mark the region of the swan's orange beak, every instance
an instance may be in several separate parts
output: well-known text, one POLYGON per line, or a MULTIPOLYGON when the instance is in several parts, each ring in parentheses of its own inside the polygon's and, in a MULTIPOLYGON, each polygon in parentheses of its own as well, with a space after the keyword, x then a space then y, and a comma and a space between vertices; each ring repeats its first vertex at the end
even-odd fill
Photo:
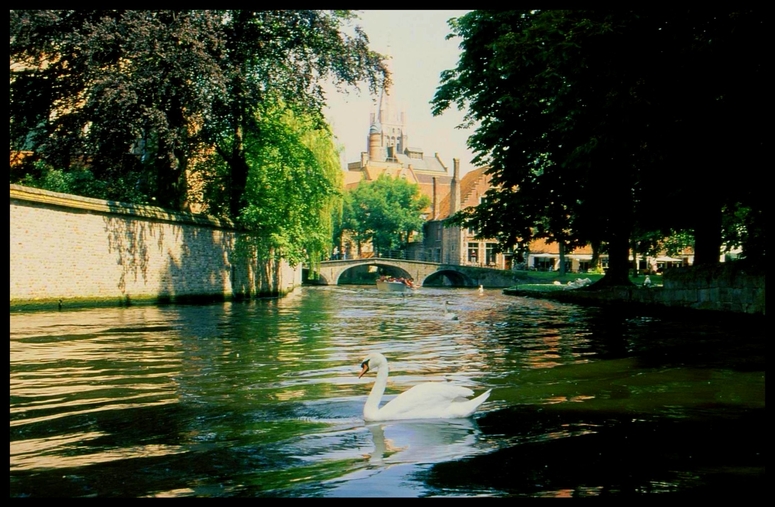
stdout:
POLYGON ((368 361, 366 361, 362 363, 362 369, 359 375, 358 374, 358 378, 360 378, 369 371, 369 368, 368 361))

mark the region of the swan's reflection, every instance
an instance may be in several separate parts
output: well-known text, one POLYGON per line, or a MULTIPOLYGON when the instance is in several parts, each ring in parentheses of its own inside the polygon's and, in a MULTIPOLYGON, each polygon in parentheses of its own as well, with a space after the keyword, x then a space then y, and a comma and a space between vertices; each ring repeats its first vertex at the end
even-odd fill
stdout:
POLYGON ((479 430, 474 419, 464 419, 389 421, 369 424, 366 426, 372 434, 374 450, 369 457, 369 464, 382 465, 417 463, 433 463, 458 459, 477 453, 476 447, 479 430))
POLYGON ((376 422, 365 425, 373 438, 373 451, 366 455, 367 466, 330 483, 324 496, 349 497, 393 497, 398 496, 417 497, 427 493, 427 487, 416 474, 420 470, 433 464, 460 459, 487 451, 486 446, 480 440, 480 431, 473 418, 461 419, 411 420, 376 422))

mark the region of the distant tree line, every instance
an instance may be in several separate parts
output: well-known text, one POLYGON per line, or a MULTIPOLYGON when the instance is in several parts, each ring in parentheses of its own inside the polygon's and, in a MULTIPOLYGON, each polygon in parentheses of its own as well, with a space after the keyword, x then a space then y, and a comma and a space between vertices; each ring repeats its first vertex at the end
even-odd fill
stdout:
POLYGON ((332 134, 323 117, 324 83, 330 80, 340 89, 366 84, 373 95, 389 77, 382 56, 368 49, 368 38, 357 25, 348 30, 356 16, 349 11, 278 10, 10 10, 10 113, 11 181, 89 196, 188 211, 196 198, 204 211, 234 219, 253 234, 253 247, 280 254, 293 262, 330 251, 334 216, 341 211, 341 172, 332 134), (25 155, 18 164, 13 164, 14 154, 25 155))
POLYGON ((696 265, 717 263, 723 247, 741 247, 746 261, 761 266, 764 262, 764 166, 769 133, 764 127, 770 90, 764 86, 772 63, 768 48, 769 16, 760 11, 713 8, 659 9, 633 10, 555 10, 475 11, 450 21, 451 37, 459 37, 462 53, 456 68, 444 71, 432 102, 434 115, 456 106, 465 111, 467 124, 476 128, 468 143, 475 153, 474 164, 489 166, 494 186, 479 206, 457 213, 449 222, 477 229, 482 237, 496 237, 504 249, 541 237, 567 248, 586 243, 609 254, 609 269, 601 284, 628 284, 629 247, 647 250, 666 237, 693 237, 696 265))

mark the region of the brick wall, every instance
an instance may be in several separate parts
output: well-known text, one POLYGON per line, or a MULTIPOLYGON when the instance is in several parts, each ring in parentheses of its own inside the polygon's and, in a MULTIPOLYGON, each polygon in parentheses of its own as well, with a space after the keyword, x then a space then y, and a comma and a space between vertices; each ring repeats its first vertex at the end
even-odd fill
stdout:
POLYGON ((11 184, 10 194, 10 304, 35 301, 81 299, 128 302, 133 300, 172 301, 198 297, 230 298, 239 296, 284 294, 301 284, 301 267, 294 269, 287 265, 258 267, 255 260, 241 260, 234 255, 234 246, 238 233, 231 222, 201 215, 169 212, 160 208, 131 205, 52 192, 11 184))

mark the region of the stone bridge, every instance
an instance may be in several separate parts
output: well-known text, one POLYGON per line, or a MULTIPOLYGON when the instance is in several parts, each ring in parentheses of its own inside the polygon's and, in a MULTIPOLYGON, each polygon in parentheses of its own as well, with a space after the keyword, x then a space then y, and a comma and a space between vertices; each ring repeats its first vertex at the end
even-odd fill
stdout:
POLYGON ((369 258, 365 259, 336 260, 320 262, 318 280, 312 283, 323 285, 337 285, 343 273, 354 268, 374 266, 383 272, 387 272, 393 276, 413 279, 415 283, 426 286, 476 287, 480 285, 487 287, 510 287, 516 285, 516 280, 511 271, 471 266, 463 266, 420 261, 385 258, 369 258))

